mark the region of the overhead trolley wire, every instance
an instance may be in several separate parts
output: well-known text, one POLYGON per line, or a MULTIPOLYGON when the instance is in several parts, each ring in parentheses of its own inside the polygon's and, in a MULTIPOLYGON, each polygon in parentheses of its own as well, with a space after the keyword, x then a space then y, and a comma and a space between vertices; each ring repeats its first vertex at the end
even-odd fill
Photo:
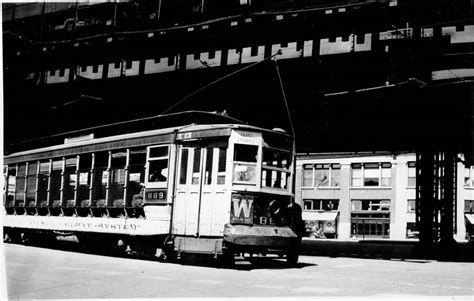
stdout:
POLYGON ((232 76, 252 67, 253 67, 266 61, 278 55, 281 55, 282 53, 281 49, 276 52, 276 53, 265 58, 259 61, 246 66, 226 75, 215 80, 198 89, 187 95, 165 110, 159 115, 161 115, 165 114, 177 106, 196 94, 221 81, 232 76))

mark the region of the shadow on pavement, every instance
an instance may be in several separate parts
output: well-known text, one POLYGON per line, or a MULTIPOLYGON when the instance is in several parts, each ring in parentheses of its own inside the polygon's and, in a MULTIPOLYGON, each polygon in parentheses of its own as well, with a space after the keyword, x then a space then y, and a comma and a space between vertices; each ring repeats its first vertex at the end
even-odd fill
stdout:
POLYGON ((318 266, 315 264, 299 263, 295 266, 291 266, 287 263, 285 258, 281 258, 276 256, 263 256, 248 258, 249 257, 236 256, 235 260, 235 264, 231 267, 225 266, 217 260, 211 255, 195 254, 183 254, 183 255, 179 263, 183 265, 189 265, 206 267, 247 271, 261 269, 286 269, 295 268, 300 269, 309 266, 318 266))

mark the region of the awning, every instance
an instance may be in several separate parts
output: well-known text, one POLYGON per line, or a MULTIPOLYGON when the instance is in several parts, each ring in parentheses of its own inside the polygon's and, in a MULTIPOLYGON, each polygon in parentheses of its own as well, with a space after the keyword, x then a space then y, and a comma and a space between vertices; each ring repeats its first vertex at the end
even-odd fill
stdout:
POLYGON ((339 213, 340 212, 314 212, 304 211, 303 210, 302 215, 303 220, 308 220, 327 221, 334 221, 337 217, 339 213))
MULTIPOLYGON (((474 225, 474 213, 470 214, 472 213, 466 213, 465 216, 466 220, 472 225, 474 225)), ((304 212, 303 215, 304 217, 304 212)))

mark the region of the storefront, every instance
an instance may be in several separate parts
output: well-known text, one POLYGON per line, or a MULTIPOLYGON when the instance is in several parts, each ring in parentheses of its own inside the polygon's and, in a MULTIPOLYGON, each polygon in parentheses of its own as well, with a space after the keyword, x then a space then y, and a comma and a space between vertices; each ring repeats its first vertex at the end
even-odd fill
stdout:
POLYGON ((306 235, 312 238, 337 238, 337 228, 339 212, 337 211, 327 211, 323 212, 313 211, 303 211, 302 215, 305 223, 306 229, 306 235))
POLYGON ((390 200, 352 200, 351 203, 352 207, 351 216, 351 236, 359 238, 389 238, 390 232, 390 200))

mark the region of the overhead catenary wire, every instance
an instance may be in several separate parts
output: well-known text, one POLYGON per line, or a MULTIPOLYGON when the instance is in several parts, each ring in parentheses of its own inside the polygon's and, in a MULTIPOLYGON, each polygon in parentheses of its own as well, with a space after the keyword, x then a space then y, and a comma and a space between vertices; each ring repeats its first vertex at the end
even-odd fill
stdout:
POLYGON ((187 95, 179 100, 174 104, 165 110, 159 115, 161 115, 165 114, 177 106, 198 93, 219 82, 236 74, 262 63, 278 55, 282 54, 281 50, 278 50, 277 52, 259 61, 246 66, 228 74, 213 81, 187 95))
MULTIPOLYGON (((285 104, 286 109, 290 124, 290 126, 293 138, 295 137, 295 132, 288 104, 282 80, 277 61, 276 57, 274 60, 274 61, 278 77, 280 86, 282 92, 282 96, 285 104)), ((282 51, 280 50, 279 50, 280 52, 282 51)))

